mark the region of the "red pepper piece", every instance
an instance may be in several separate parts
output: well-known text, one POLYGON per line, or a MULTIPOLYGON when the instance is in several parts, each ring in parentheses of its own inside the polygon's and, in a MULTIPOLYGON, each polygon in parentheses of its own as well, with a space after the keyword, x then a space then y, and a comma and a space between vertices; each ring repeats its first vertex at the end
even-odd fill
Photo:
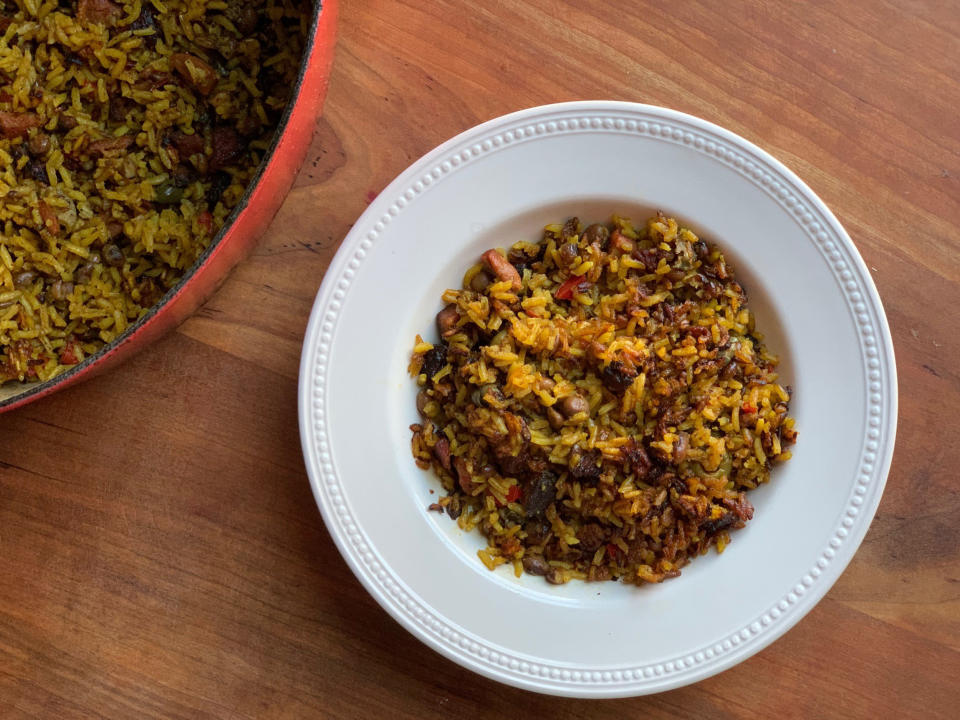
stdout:
POLYGON ((569 277, 564 283, 562 283, 555 293, 555 299, 567 300, 572 298, 574 289, 576 289, 578 285, 584 281, 584 276, 575 276, 577 275, 569 277))

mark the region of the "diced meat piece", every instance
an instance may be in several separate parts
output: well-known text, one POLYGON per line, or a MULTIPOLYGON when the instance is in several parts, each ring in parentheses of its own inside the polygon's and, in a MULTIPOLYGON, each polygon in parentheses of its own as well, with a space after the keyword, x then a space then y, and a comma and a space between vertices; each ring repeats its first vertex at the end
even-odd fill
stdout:
MULTIPOLYGON (((533 519, 526 521, 524 526, 524 530, 527 536, 528 544, 540 544, 548 539, 551 529, 550 525, 541 519, 533 519)), ((527 508, 529 513, 529 502, 527 502, 527 508)))
POLYGON ((624 253, 631 253, 634 247, 632 239, 631 240, 621 233, 619 229, 615 229, 610 236, 610 249, 611 251, 615 250, 624 253))
POLYGON ((140 295, 140 302, 145 307, 152 306, 158 302, 164 293, 152 278, 144 278, 137 284, 137 290, 140 295))
POLYGON ((125 122, 128 115, 139 106, 133 99, 118 95, 110 99, 109 110, 109 117, 112 122, 120 124, 125 122))
POLYGON ((78 0, 77 5, 77 17, 83 23, 92 23, 108 25, 112 25, 122 14, 122 9, 110 0, 78 0))
POLYGON ((434 446, 433 452, 443 468, 450 472, 451 468, 450 447, 449 442, 446 438, 440 437, 434 446))
POLYGON ((708 339, 711 337, 711 332, 709 328, 699 325, 694 325, 687 328, 687 333, 692 336, 697 340, 708 339))
POLYGON ((210 157, 208 167, 210 171, 219 170, 233 163, 242 156, 246 149, 240 137, 236 131, 229 127, 222 126, 214 129, 212 135, 212 153, 210 157))
POLYGON ((598 480, 601 474, 601 469, 598 463, 602 454, 598 451, 594 450, 579 456, 576 460, 570 467, 570 474, 574 479, 582 481, 594 482, 598 480))
POLYGON ((558 478, 556 474, 546 469, 534 480, 527 483, 524 488, 524 504, 527 515, 532 518, 541 518, 549 505, 555 501, 557 490, 556 485, 558 478))
POLYGON ((516 454, 512 454, 507 442, 491 447, 496 461, 503 475, 510 477, 517 477, 526 474, 527 470, 527 466, 528 454, 525 447, 521 448, 516 454))
POLYGON ((139 88, 153 90, 157 89, 174 82, 174 77, 169 73, 153 68, 148 68, 141 72, 138 78, 137 85, 139 88))
POLYGON ((511 288, 518 291, 522 286, 522 281, 520 276, 515 267, 508 262, 500 253, 495 250, 491 249, 481 255, 484 265, 501 281, 506 281, 511 283, 511 288))
POLYGON ((54 235, 58 235, 61 229, 58 217, 54 211, 47 203, 40 201, 38 204, 38 210, 44 229, 54 235))
POLYGON ((467 494, 472 494, 476 487, 475 483, 472 480, 471 474, 465 460, 459 456, 454 458, 453 463, 456 473, 458 483, 462 491, 467 494))
POLYGON ((604 544, 606 534, 602 527, 597 523, 587 523, 581 527, 577 534, 580 548, 587 552, 595 552, 600 546, 604 544))
POLYGON ((685 494, 689 491, 686 482, 672 472, 667 472, 658 478, 658 482, 663 486, 667 487, 679 495, 685 494))
POLYGON ((642 535, 628 545, 628 550, 626 554, 626 564, 630 565, 643 564, 645 561, 645 556, 648 549, 649 549, 647 541, 642 535))
POLYGON ((530 441, 531 437, 530 431, 523 417, 514 413, 506 412, 504 415, 504 421, 510 434, 514 436, 519 436, 525 443, 530 441))
POLYGON ((682 407, 680 408, 671 407, 661 411, 656 427, 656 435, 663 436, 668 427, 680 424, 686 417, 688 410, 682 407))
POLYGON ((74 274, 75 281, 80 284, 85 284, 90 281, 97 265, 100 264, 100 257, 94 254, 87 262, 80 266, 74 274))
POLYGON ((726 513, 718 518, 706 521, 700 524, 699 529, 708 536, 714 535, 736 523, 737 519, 735 513, 726 513))
POLYGON ((255 31, 259 21, 259 17, 256 9, 249 5, 242 3, 229 3, 225 11, 225 14, 235 27, 241 36, 249 36, 255 31))
POLYGON ((623 446, 621 451, 624 461, 629 464, 630 468, 637 476, 641 480, 645 479, 651 471, 653 464, 644 446, 631 438, 630 442, 623 446))
POLYGON ((169 60, 171 68, 202 95, 209 95, 216 86, 218 79, 216 71, 207 63, 197 56, 187 53, 174 53, 169 60))
POLYGON ((700 510, 697 505, 696 497, 685 494, 677 496, 673 504, 675 508, 684 516, 695 519, 700 519, 700 510))
POLYGON ((436 317, 436 323, 438 331, 441 337, 445 339, 449 338, 457 332, 457 324, 460 318, 459 311, 455 305, 451 304, 441 310, 436 317))
POLYGON ((134 136, 130 134, 117 137, 107 138, 94 141, 90 143, 87 150, 89 154, 93 156, 102 155, 112 152, 127 150, 134 141, 134 136))
POLYGON ((658 266, 661 253, 657 248, 642 249, 636 249, 633 253, 633 258, 644 264, 644 269, 649 273, 653 272, 658 266))
POLYGON ((540 576, 544 576, 548 574, 551 568, 548 562, 541 556, 525 556, 522 561, 524 571, 530 574, 540 576))
POLYGON ((24 136, 32 128, 38 127, 42 125, 42 120, 37 114, 30 112, 12 112, 0 111, 0 138, 5 139, 14 139, 24 136))
POLYGON ((754 508, 750 502, 746 497, 744 493, 740 492, 736 500, 728 499, 723 500, 723 505, 733 512, 736 517, 741 521, 746 522, 753 518, 754 508))
POLYGON ((198 133, 188 134, 178 130, 173 132, 169 135, 169 139, 178 152, 183 158, 202 153, 204 149, 204 137, 198 133))

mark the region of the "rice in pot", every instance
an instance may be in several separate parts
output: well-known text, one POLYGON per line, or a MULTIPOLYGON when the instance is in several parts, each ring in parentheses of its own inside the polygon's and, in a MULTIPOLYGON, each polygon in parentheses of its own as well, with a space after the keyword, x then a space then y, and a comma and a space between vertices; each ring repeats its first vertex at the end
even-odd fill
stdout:
POLYGON ((241 4, 215 0, 0 0, 0 382, 50 379, 115 339, 162 297, 194 265, 242 197, 267 148, 296 80, 313 5, 295 0, 253 0, 241 4))

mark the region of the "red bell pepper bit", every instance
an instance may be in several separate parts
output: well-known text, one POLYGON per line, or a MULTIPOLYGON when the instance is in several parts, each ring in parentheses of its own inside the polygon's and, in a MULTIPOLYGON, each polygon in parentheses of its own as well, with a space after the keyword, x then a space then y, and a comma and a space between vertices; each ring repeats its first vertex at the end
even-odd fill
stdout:
POLYGON ((741 407, 742 412, 746 414, 750 414, 755 413, 759 410, 757 407, 750 403, 744 403, 741 407))
POLYGON ((518 485, 512 485, 509 489, 506 498, 508 502, 515 502, 522 497, 522 491, 518 485))
POLYGON ((197 218, 198 224, 202 226, 207 234, 210 234, 212 229, 213 219, 212 215, 209 211, 205 211, 200 213, 197 218))
POLYGON ((572 298, 573 292, 584 280, 585 276, 575 276, 577 275, 569 277, 564 283, 562 283, 555 293, 555 299, 567 300, 572 298))
POLYGON ((608 555, 612 558, 616 558, 618 554, 623 551, 616 545, 612 543, 607 543, 606 548, 608 555))
POLYGON ((74 365, 79 364, 80 360, 77 354, 77 342, 75 338, 72 338, 66 342, 60 353, 60 362, 64 365, 74 365))

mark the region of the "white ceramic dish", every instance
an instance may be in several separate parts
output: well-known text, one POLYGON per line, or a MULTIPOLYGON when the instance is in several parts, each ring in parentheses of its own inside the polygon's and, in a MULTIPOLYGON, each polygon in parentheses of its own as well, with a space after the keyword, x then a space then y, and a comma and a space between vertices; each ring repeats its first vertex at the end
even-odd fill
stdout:
POLYGON ((534 108, 484 123, 443 144, 405 170, 369 207, 347 236, 324 278, 306 334, 300 377, 300 428, 308 473, 327 527, 354 573, 384 608, 418 638, 456 662, 496 680, 535 691, 569 696, 610 697, 652 693, 694 682, 738 663, 782 635, 824 595, 854 555, 880 500, 894 445, 897 393, 894 357, 887 322, 866 266, 836 218, 801 180, 762 150, 726 130, 690 116, 656 107, 614 102, 580 102, 534 108), (793 459, 775 471, 772 483, 750 494, 757 513, 722 555, 712 553, 694 561, 677 580, 641 588, 614 583, 551 585, 536 577, 517 578, 505 567, 489 573, 476 557, 480 535, 464 535, 447 516, 426 510, 440 484, 411 460, 409 423, 416 422, 415 386, 405 372, 415 333, 431 337, 442 290, 459 284, 463 272, 486 248, 539 239, 542 226, 574 214, 589 222, 608 219, 613 212, 641 221, 658 208, 722 245, 744 286, 770 346, 782 356, 781 373, 796 389, 791 409, 800 432, 793 459))

